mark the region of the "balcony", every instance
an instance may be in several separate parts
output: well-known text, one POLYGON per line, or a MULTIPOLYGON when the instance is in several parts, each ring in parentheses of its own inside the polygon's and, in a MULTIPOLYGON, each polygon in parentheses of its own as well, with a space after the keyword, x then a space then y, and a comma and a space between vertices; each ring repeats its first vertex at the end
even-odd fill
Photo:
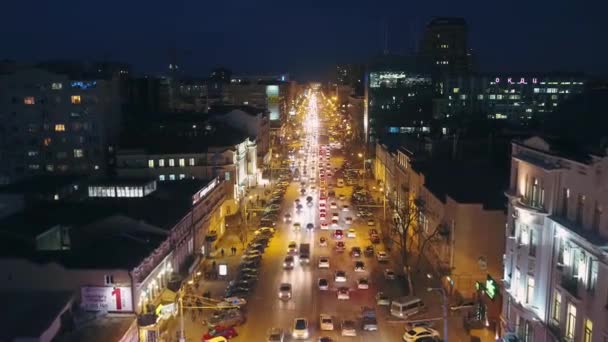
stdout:
POLYGON ((577 278, 567 275, 562 275, 561 278, 560 282, 560 286, 567 291, 574 297, 579 299, 578 290, 579 283, 577 278))

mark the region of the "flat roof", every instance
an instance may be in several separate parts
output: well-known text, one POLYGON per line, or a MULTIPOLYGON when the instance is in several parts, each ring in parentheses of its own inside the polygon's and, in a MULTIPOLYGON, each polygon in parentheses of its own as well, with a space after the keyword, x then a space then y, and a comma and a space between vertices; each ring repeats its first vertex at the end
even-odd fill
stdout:
POLYGON ((122 338, 137 318, 133 315, 128 315, 108 314, 108 315, 98 318, 84 326, 72 332, 67 333, 57 338, 55 342, 79 342, 83 341, 92 342, 117 342, 122 338))
POLYGON ((66 186, 79 183, 85 178, 81 176, 63 175, 43 175, 31 178, 15 183, 0 187, 0 193, 52 193, 66 186))
POLYGON ((5 309, 0 311, 0 319, 3 327, 0 331, 0 340, 5 341, 12 341, 17 338, 38 338, 43 332, 47 330, 55 319, 61 314, 63 310, 73 299, 74 292, 64 291, 2 291, 0 294, 0 301, 5 309))
POLYGON ((192 195, 207 185, 210 181, 196 180, 183 180, 173 182, 159 183, 156 191, 145 197, 139 198, 96 198, 74 203, 63 202, 43 203, 0 221, 0 256, 11 257, 22 257, 37 262, 55 261, 67 267, 80 268, 131 268, 136 266, 166 239, 169 230, 184 217, 192 205, 192 195), (71 249, 56 251, 37 251, 35 244, 37 236, 48 231, 55 226, 69 227, 71 249))

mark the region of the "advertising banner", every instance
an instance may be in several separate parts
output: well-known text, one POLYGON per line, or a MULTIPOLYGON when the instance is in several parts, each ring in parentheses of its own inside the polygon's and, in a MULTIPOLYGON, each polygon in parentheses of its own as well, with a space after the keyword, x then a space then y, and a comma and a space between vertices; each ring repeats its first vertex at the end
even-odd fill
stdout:
POLYGON ((132 301, 132 294, 131 287, 83 287, 81 290, 81 307, 87 311, 125 312, 133 312, 132 301))
POLYGON ((279 108, 279 85, 268 85, 266 88, 267 104, 267 108, 270 113, 269 118, 272 122, 280 119, 279 108))

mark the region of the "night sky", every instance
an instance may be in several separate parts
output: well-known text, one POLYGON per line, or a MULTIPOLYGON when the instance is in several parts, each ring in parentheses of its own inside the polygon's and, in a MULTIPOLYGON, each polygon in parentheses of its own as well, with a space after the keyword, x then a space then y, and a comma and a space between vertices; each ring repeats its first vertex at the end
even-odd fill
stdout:
POLYGON ((608 5, 606 0, 557 0, 459 1, 455 0, 347 1, 262 1, 257 0, 190 1, 80 0, 32 1, 4 1, 0 23, 0 31, 3 37, 0 58, 11 58, 26 62, 48 59, 64 59, 113 60, 131 63, 137 72, 153 72, 164 71, 169 62, 169 49, 176 46, 183 71, 196 75, 205 75, 213 66, 227 66, 237 73, 288 72, 301 79, 325 77, 336 63, 363 61, 383 50, 383 22, 389 23, 389 51, 396 53, 412 52, 426 24, 434 16, 463 16, 470 25, 470 42, 482 71, 579 71, 608 75, 608 5))

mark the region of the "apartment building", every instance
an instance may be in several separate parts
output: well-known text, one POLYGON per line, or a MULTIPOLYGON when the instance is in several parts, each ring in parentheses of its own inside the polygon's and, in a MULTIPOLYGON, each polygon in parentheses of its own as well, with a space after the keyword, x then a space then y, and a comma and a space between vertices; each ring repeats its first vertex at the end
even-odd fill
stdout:
POLYGON ((127 69, 104 73, 102 67, 84 66, 77 64, 46 64, 37 66, 16 67, 5 74, 0 75, 0 161, 0 184, 11 183, 31 176, 45 174, 91 174, 104 172, 114 150, 120 128, 122 99, 121 90, 121 77, 128 73, 127 69))
POLYGON ((514 141, 512 145, 510 187, 506 193, 509 201, 504 269, 504 299, 502 316, 503 335, 516 335, 521 341, 565 341, 606 342, 608 338, 608 220, 602 211, 608 206, 608 158, 605 151, 589 152, 553 139, 533 137, 525 140, 514 141))

